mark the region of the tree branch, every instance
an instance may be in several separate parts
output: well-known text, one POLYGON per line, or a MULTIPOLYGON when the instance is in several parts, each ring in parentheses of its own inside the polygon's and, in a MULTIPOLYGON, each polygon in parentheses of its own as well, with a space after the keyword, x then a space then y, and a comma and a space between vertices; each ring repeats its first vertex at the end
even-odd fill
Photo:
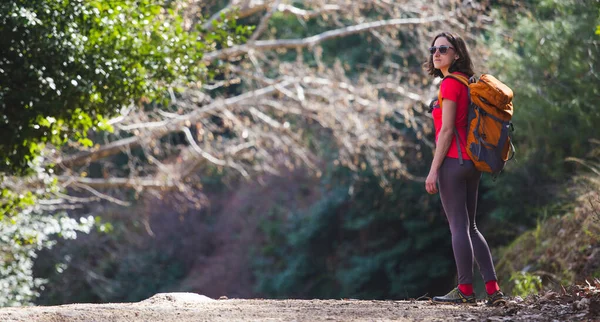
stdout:
POLYGON ((447 16, 438 15, 426 18, 417 18, 395 19, 378 21, 363 23, 333 30, 327 31, 317 35, 301 39, 282 39, 257 41, 251 44, 238 45, 225 49, 208 53, 203 57, 202 62, 209 63, 218 59, 225 59, 239 56, 247 53, 251 50, 260 51, 265 51, 275 49, 284 49, 310 47, 327 40, 350 35, 374 29, 392 26, 407 25, 424 24, 447 19, 447 16))
POLYGON ((277 9, 277 8, 280 4, 281 0, 276 0, 276 1, 264 16, 261 20, 255 31, 249 40, 250 42, 254 42, 263 33, 266 28, 268 24, 268 22, 273 14, 277 9))
POLYGON ((202 28, 208 31, 212 30, 213 26, 213 21, 217 21, 217 22, 221 20, 221 14, 226 16, 232 12, 238 9, 237 15, 238 19, 242 19, 253 15, 260 11, 265 10, 269 5, 265 2, 259 3, 257 4, 253 1, 247 1, 246 5, 242 7, 237 6, 231 3, 227 5, 227 6, 211 16, 203 25, 202 28))
POLYGON ((118 188, 129 188, 138 189, 142 188, 163 189, 173 189, 177 187, 176 183, 170 180, 160 180, 153 178, 105 178, 107 179, 99 178, 92 178, 62 176, 57 178, 60 181, 71 181, 80 187, 85 185, 86 186, 97 189, 118 188))
POLYGON ((285 13, 290 13, 302 18, 307 19, 315 17, 331 11, 339 11, 343 9, 340 6, 336 5, 325 5, 319 10, 306 10, 302 9, 289 5, 284 4, 280 4, 278 7, 278 11, 285 13))
POLYGON ((250 177, 249 176, 248 172, 238 165, 230 161, 224 161, 217 158, 208 153, 200 148, 195 141, 191 133, 187 127, 182 127, 182 130, 186 136, 186 138, 196 153, 214 164, 222 166, 227 166, 231 167, 235 169, 246 178, 250 177))
POLYGON ((58 161, 58 166, 63 166, 69 168, 76 166, 80 166, 85 164, 91 162, 119 153, 123 149, 128 147, 133 148, 139 146, 141 140, 136 136, 127 138, 112 142, 99 148, 95 150, 83 152, 77 154, 64 159, 58 161))
MULTIPOLYGON (((147 139, 154 139, 165 135, 169 133, 180 131, 182 126, 189 122, 195 122, 207 113, 216 109, 235 106, 248 99, 255 98, 271 94, 292 83, 290 78, 279 83, 223 100, 213 102, 191 113, 182 116, 176 119, 172 119, 167 122, 161 122, 161 127, 153 127, 154 123, 148 124, 149 131, 143 135, 147 139)), ((141 136, 134 136, 127 138, 112 142, 95 150, 83 152, 71 157, 57 162, 58 166, 63 166, 69 168, 76 166, 80 166, 118 153, 127 148, 133 148, 138 147, 141 143, 141 136)))
MULTIPOLYGON (((245 5, 241 6, 233 4, 230 4, 210 17, 203 25, 203 29, 210 31, 213 27, 213 21, 220 21, 222 13, 226 16, 238 9, 237 15, 238 19, 246 18, 266 9, 270 6, 266 1, 258 3, 255 1, 247 1, 245 5)), ((273 6, 273 11, 292 14, 305 19, 313 18, 328 12, 343 10, 340 6, 332 4, 325 5, 318 10, 306 10, 295 7, 291 5, 278 3, 273 6)))
POLYGON ((124 206, 126 207, 131 205, 129 202, 121 200, 100 192, 90 186, 86 184, 75 183, 74 186, 88 191, 97 197, 119 205, 124 206))

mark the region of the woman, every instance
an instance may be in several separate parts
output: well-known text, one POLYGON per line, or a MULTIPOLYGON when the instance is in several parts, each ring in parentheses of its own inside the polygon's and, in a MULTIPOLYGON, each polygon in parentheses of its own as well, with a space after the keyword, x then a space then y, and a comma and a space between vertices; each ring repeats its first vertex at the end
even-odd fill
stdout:
POLYGON ((465 44, 462 38, 450 33, 444 32, 437 35, 433 41, 428 61, 424 64, 429 74, 435 77, 442 77, 437 108, 432 110, 436 135, 436 148, 425 186, 428 193, 433 194, 438 192, 438 182, 441 201, 449 223, 452 236, 452 245, 458 273, 458 286, 446 295, 434 297, 432 301, 436 303, 465 304, 477 304, 472 284, 473 276, 473 260, 475 259, 485 282, 488 305, 498 305, 507 303, 499 287, 490 251, 486 241, 476 227, 475 218, 479 183, 481 176, 466 152, 466 132, 469 105, 468 88, 456 79, 445 76, 452 74, 470 78, 474 75, 472 62, 465 44))

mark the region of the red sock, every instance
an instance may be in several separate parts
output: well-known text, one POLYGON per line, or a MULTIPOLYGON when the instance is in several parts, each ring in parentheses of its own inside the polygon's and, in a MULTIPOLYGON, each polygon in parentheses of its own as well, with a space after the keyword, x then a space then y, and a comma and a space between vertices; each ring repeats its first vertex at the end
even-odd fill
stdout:
POLYGON ((495 292, 500 290, 499 286, 496 280, 492 280, 485 283, 486 291, 489 295, 493 294, 495 292))
POLYGON ((473 294, 473 288, 472 284, 459 284, 458 287, 459 289, 464 295, 469 296, 473 294))

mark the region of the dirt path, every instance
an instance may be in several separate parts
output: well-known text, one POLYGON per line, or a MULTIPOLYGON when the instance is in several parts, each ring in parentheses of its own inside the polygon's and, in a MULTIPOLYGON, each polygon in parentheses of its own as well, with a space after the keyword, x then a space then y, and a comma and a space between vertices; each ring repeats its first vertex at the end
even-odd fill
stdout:
POLYGON ((135 303, 103 304, 77 304, 43 307, 0 308, 0 321, 28 321, 51 322, 74 321, 163 321, 175 322, 192 321, 560 321, 571 320, 585 321, 585 314, 578 316, 572 315, 560 317, 553 309, 519 307, 516 303, 507 308, 497 309, 488 308, 482 304, 475 307, 461 306, 433 305, 426 301, 375 301, 353 300, 263 300, 259 299, 247 300, 232 299, 216 300, 192 293, 167 293, 156 295, 147 300, 135 303))

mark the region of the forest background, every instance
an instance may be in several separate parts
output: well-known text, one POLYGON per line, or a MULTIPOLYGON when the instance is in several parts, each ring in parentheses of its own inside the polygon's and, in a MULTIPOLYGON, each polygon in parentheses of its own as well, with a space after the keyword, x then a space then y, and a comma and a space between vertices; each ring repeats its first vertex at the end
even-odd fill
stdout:
POLYGON ((188 291, 216 297, 403 299, 445 293, 456 281, 449 231, 438 197, 426 194, 423 183, 433 154, 432 120, 427 110, 439 84, 422 69, 432 37, 441 30, 452 30, 464 36, 475 59, 477 73, 491 73, 514 89, 516 157, 497 180, 483 176, 477 222, 493 249, 501 285, 510 295, 524 295, 600 277, 600 131, 600 74, 600 2, 596 0, 570 1, 435 1, 289 1, 95 0, 75 1, 23 0, 0 3, 0 110, 4 123, 1 129, 0 306, 138 301, 164 291, 188 291))

